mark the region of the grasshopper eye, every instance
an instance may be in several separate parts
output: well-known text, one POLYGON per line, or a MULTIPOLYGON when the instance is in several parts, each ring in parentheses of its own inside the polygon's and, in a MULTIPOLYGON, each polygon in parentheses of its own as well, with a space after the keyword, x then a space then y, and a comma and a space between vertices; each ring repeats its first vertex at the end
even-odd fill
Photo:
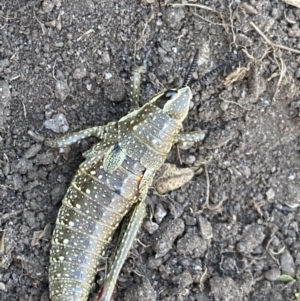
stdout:
POLYGON ((165 98, 163 99, 169 100, 175 95, 177 94, 177 91, 171 90, 169 90, 165 92, 163 96, 165 98))
POLYGON ((172 99, 173 96, 177 94, 177 91, 173 90, 168 90, 163 94, 155 101, 155 105, 161 109, 163 109, 164 105, 171 99, 172 99))

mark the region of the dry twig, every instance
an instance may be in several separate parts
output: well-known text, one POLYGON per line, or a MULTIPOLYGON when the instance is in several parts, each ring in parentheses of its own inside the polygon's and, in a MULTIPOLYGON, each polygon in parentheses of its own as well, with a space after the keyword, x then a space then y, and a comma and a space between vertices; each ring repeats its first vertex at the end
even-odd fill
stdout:
POLYGON ((221 13, 214 9, 208 6, 199 4, 184 3, 180 4, 182 3, 177 3, 173 4, 170 4, 170 6, 176 7, 183 6, 187 6, 194 7, 207 10, 211 11, 218 14, 219 15, 223 18, 223 15, 221 13))
POLYGON ((278 48, 289 51, 295 53, 300 54, 300 50, 299 50, 282 45, 280 44, 274 43, 259 29, 252 21, 248 23, 260 34, 267 44, 268 44, 273 48, 278 48))
POLYGON ((38 22, 40 25, 42 30, 42 34, 45 35, 45 27, 43 23, 38 19, 35 13, 35 11, 33 8, 33 13, 34 17, 38 22))

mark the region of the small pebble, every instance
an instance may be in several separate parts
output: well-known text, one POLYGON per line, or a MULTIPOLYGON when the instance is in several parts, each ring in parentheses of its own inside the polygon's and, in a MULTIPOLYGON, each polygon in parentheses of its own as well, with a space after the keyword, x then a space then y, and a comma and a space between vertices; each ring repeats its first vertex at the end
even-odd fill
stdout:
POLYGON ((2 70, 10 65, 10 64, 9 60, 6 58, 5 59, 1 59, 0 62, 0 71, 4 71, 2 70))
POLYGON ((245 10, 245 12, 251 15, 254 15, 258 14, 258 11, 252 6, 245 2, 244 2, 239 6, 245 10))
POLYGON ((22 189, 23 183, 22 176, 19 174, 13 174, 13 175, 12 179, 13 177, 14 189, 16 190, 20 190, 21 187, 22 189))
POLYGON ((52 152, 48 153, 37 154, 34 160, 34 163, 37 165, 45 165, 52 164, 54 161, 54 156, 52 152))
POLYGON ((61 200, 65 193, 67 188, 65 184, 63 183, 59 184, 57 184, 52 190, 50 193, 51 198, 54 205, 61 201, 61 200))
POLYGON ((147 233, 148 232, 149 234, 153 234, 159 227, 160 226, 156 223, 148 221, 146 221, 143 226, 143 227, 147 233))
POLYGON ((213 232, 211 223, 204 217, 200 215, 200 216, 197 217, 197 219, 199 230, 201 235, 204 239, 209 240, 213 238, 213 232))
POLYGON ((250 254, 256 247, 262 243, 265 237, 265 234, 263 233, 264 229, 263 227, 259 226, 256 224, 253 224, 246 226, 244 230, 240 241, 237 245, 237 250, 242 253, 245 254, 250 254))
POLYGON ((163 219, 167 214, 167 212, 160 202, 156 207, 155 210, 154 216, 157 223, 161 223, 163 219))
POLYGON ((300 37, 300 27, 299 29, 298 25, 294 25, 296 26, 292 26, 294 27, 288 30, 288 34, 290 37, 294 37, 296 38, 300 37))
POLYGON ((167 25, 168 26, 172 29, 179 29, 182 25, 182 20, 183 20, 185 16, 185 12, 184 9, 180 8, 171 8, 173 7, 166 9, 164 16, 164 20, 167 25))
POLYGON ((120 78, 115 76, 113 76, 113 77, 109 79, 104 81, 104 95, 105 99, 107 99, 113 102, 120 102, 124 99, 125 95, 125 88, 124 84, 120 78))
POLYGON ((264 275, 267 280, 271 281, 275 281, 279 279, 281 273, 280 270, 281 269, 275 268, 268 270, 264 275))
POLYGON ((110 66, 111 62, 111 61, 110 57, 109 52, 105 51, 102 53, 101 60, 102 64, 105 66, 110 66))
POLYGON ((186 164, 191 165, 194 163, 195 163, 196 159, 196 157, 192 155, 191 155, 187 157, 185 161, 186 164))
POLYGON ((105 73, 105 75, 104 75, 106 80, 107 80, 113 77, 114 76, 110 73, 105 73))
POLYGON ((69 126, 66 117, 61 113, 57 113, 59 114, 54 115, 52 119, 50 119, 46 120, 43 124, 45 128, 49 129, 57 133, 64 133, 68 131, 69 130, 69 126))
POLYGON ((59 100, 63 102, 66 99, 70 92, 70 89, 66 81, 61 80, 56 82, 55 91, 55 95, 59 100))
POLYGON ((49 13, 53 10, 54 6, 54 3, 52 1, 48 0, 44 0, 42 4, 42 9, 45 13, 49 13))
POLYGON ((199 249, 200 254, 203 255, 207 248, 207 242, 196 234, 192 233, 186 233, 183 237, 179 239, 176 245, 176 248, 179 254, 186 255, 192 255, 195 249, 199 249))
POLYGON ((286 274, 292 277, 294 277, 296 272, 296 269, 293 257, 287 249, 285 249, 281 256, 280 260, 281 266, 281 270, 282 274, 286 274))
POLYGON ((176 219, 182 215, 184 210, 184 208, 180 203, 174 202, 175 203, 170 202, 169 204, 170 214, 176 219))
POLYGON ((167 254, 172 247, 174 241, 178 238, 176 237, 181 236, 184 231, 185 227, 184 221, 181 219, 176 219, 178 220, 168 221, 161 227, 163 229, 160 231, 158 231, 153 235, 158 237, 154 237, 154 242, 152 246, 153 249, 156 253, 156 258, 162 257, 163 256, 167 254))
POLYGON ((31 211, 27 211, 27 210, 23 212, 23 217, 29 227, 31 227, 31 228, 35 226, 36 222, 35 217, 35 213, 31 211))
POLYGON ((36 142, 43 142, 45 138, 42 136, 30 130, 28 131, 28 135, 32 137, 36 142))
POLYGON ((157 27, 162 26, 163 23, 161 19, 159 17, 156 22, 156 25, 157 27))
POLYGON ((193 279, 191 274, 189 272, 185 271, 184 272, 180 274, 175 276, 172 278, 172 282, 175 284, 180 285, 181 288, 184 288, 192 284, 193 283, 193 279))
POLYGON ((142 281, 142 283, 135 283, 134 285, 130 285, 128 289, 125 293, 125 295, 124 300, 137 301, 143 300, 148 301, 156 301, 157 299, 157 293, 153 287, 148 279, 149 278, 144 277, 142 281))
POLYGON ((24 158, 23 158, 16 160, 12 162, 12 170, 21 174, 26 174, 31 168, 32 170, 32 165, 33 165, 31 161, 24 158))
POLYGON ((195 217, 187 215, 185 218, 186 225, 189 226, 195 226, 197 223, 197 221, 195 217))
POLYGON ((266 193, 267 199, 269 200, 274 198, 275 197, 275 193, 273 189, 271 187, 266 193))
POLYGON ((60 48, 64 47, 64 42, 61 41, 61 42, 54 43, 54 46, 58 48, 60 48))
POLYGON ((81 67, 77 67, 74 71, 73 74, 73 78, 76 79, 81 79, 85 77, 86 77, 87 71, 85 67, 83 66, 79 66, 81 67))
POLYGON ((7 291, 6 286, 3 282, 0 282, 0 289, 1 291, 5 291, 6 292, 7 291))
POLYGON ((40 151, 42 147, 41 144, 34 144, 36 145, 32 145, 26 152, 25 151, 24 158, 28 159, 33 157, 40 151))

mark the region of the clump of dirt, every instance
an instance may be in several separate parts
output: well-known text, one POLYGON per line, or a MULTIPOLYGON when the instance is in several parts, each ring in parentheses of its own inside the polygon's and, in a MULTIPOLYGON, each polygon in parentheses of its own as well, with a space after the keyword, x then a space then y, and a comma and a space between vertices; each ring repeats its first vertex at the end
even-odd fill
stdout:
MULTIPOLYGON (((233 70, 229 68, 199 88, 194 87, 194 107, 184 125, 186 131, 201 129, 206 133, 205 140, 186 149, 172 149, 167 162, 192 168, 197 163, 205 162, 205 171, 177 190, 161 196, 151 189, 147 200, 149 213, 131 253, 122 270, 115 295, 115 300, 249 300, 264 301, 295 300, 299 287, 300 246, 299 242, 300 168, 299 141, 300 129, 299 106, 300 53, 298 24, 300 20, 299 9, 285 1, 252 1, 248 3, 211 1, 203 4, 193 1, 180 3, 173 1, 107 1, 81 0, 71 1, 49 0, 38 1, 12 0, 0 4, 0 123, 0 301, 48 300, 48 271, 51 234, 60 204, 73 175, 84 158, 80 155, 96 141, 91 138, 76 144, 68 152, 60 153, 43 145, 44 139, 117 120, 129 112, 128 83, 132 66, 141 64, 151 48, 141 89, 141 105, 162 88, 176 88, 182 83, 196 49, 200 50, 199 66, 192 75, 193 82, 234 54, 239 58, 239 71, 224 80, 233 70), (292 281, 283 283, 281 275, 288 275, 292 281), (61 126, 55 121, 58 115, 63 122, 61 126)), ((99 273, 100 283, 104 276, 105 262, 99 273)), ((93 299, 99 287, 95 286, 93 299)))

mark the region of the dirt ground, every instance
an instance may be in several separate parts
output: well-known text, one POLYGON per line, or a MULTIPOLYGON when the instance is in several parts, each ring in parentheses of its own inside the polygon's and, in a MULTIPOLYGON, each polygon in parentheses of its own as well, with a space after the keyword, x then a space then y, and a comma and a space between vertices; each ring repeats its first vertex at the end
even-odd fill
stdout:
MULTIPOLYGON (((62 154, 43 145, 44 138, 53 138, 74 131, 120 119, 129 111, 128 84, 132 66, 141 64, 149 48, 148 70, 143 77, 141 103, 145 103, 156 92, 164 88, 177 87, 183 80, 196 49, 200 50, 199 66, 193 76, 194 80, 226 60, 231 52, 241 57, 238 71, 224 85, 224 79, 230 70, 213 78, 206 84, 194 89, 194 107, 184 125, 186 130, 202 129, 207 134, 204 141, 187 149, 174 146, 167 161, 178 166, 190 167, 200 162, 206 162, 203 172, 179 189, 160 196, 152 187, 147 198, 148 214, 138 237, 120 275, 114 300, 131 300, 149 301, 160 300, 223 301, 236 300, 267 301, 296 300, 296 295, 300 290, 300 266, 299 217, 300 203, 300 95, 299 90, 300 68, 300 9, 280 1, 182 1, 158 1, 46 0, 42 1, 2 0, 0 4, 0 205, 0 301, 48 300, 48 272, 51 235, 61 200, 76 170, 83 159, 81 153, 89 148, 96 139, 88 139, 72 146, 69 153, 62 154)), ((100 285, 105 273, 105 262, 96 280, 100 285)), ((94 293, 100 287, 95 285, 94 293)))

